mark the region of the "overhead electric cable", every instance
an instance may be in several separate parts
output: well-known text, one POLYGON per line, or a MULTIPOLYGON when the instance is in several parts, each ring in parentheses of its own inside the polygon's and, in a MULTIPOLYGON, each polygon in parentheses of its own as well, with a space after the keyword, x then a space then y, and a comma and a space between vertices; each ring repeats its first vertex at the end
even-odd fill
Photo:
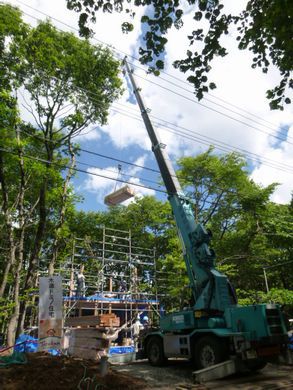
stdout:
MULTIPOLYGON (((255 114, 236 105, 226 100, 208 92, 205 93, 205 94, 224 103, 233 107, 251 116, 255 117, 255 118, 271 125, 271 127, 274 131, 277 127, 279 131, 280 130, 288 132, 286 131, 288 130, 283 128, 283 127, 279 128, 279 126, 278 124, 268 121, 265 119, 255 114)), ((166 79, 165 79, 161 76, 155 76, 142 67, 133 63, 132 62, 132 66, 141 70, 142 70, 148 74, 152 75, 152 76, 163 80, 188 92, 194 94, 194 91, 190 89, 185 88, 178 86, 178 84, 173 83, 166 79)), ((185 80, 183 80, 161 69, 160 73, 162 73, 175 80, 181 83, 190 87, 190 83, 185 80)), ((203 96, 203 99, 207 100, 207 98, 203 96)), ((140 61, 137 58, 136 61, 140 61)), ((212 100, 210 101, 214 103, 212 100)))
MULTIPOLYGON (((257 163, 261 160, 266 160, 278 165, 288 167, 291 169, 292 167, 286 164, 277 162, 276 161, 256 154, 248 151, 242 148, 231 146, 223 142, 207 136, 202 135, 194 130, 187 129, 175 124, 171 125, 188 131, 192 133, 198 134, 202 138, 206 138, 213 142, 217 149, 224 151, 228 150, 218 146, 220 142, 220 144, 225 144, 229 149, 229 151, 233 150, 237 150, 248 155, 253 155, 257 157, 257 163)), ((139 118, 131 116, 128 114, 122 113, 121 111, 110 108, 112 111, 120 113, 130 118, 138 120, 142 122, 141 117, 139 113, 139 118)), ((96 94, 81 87, 77 88, 85 92, 94 96, 98 96, 96 94)), ((201 143, 210 146, 205 142, 194 136, 194 140, 196 140, 201 143)), ((168 127, 164 124, 168 122, 166 120, 158 118, 159 120, 163 120, 165 123, 159 123, 159 126, 168 127)), ((45 77, 49 77, 57 80, 61 79, 54 76, 49 76, 45 74, 44 78, 45 77)), ((121 103, 115 102, 114 104, 122 105, 121 103)), ((99 102, 102 108, 104 104, 99 102)), ((138 113, 140 111, 134 110, 138 113)), ((176 130, 173 130, 173 134, 174 132, 176 130)))
MULTIPOLYGON (((260 157, 258 158, 263 159, 265 158, 260 156, 260 157)), ((272 166, 276 169, 278 168, 276 166, 272 166)), ((50 16, 46 14, 41 12, 43 14, 48 16, 50 16)), ((104 42, 100 41, 101 42, 104 44, 106 44, 104 42)), ((52 18, 54 19, 58 21, 56 18, 52 18)), ((173 130, 173 133, 175 133, 175 130, 173 130)), ((78 30, 74 28, 72 28, 75 30, 78 30)), ((39 11, 35 9, 35 10, 39 12, 39 11)), ((58 22, 63 23, 61 21, 58 22)), ((236 118, 232 118, 230 119, 234 119, 236 118)), ((203 141, 200 142, 203 143, 203 141)), ((222 150, 219 148, 218 148, 218 149, 222 150)), ((27 6, 26 3, 25 5, 27 6)), ((281 163, 276 163, 279 164, 281 163)), ((31 6, 30 8, 32 8, 31 6)), ((197 103, 196 101, 195 103, 197 103)), ((219 140, 218 142, 220 142, 219 140)), ((258 159, 257 161, 259 161, 258 159)), ((21 2, 20 1, 20 3, 21 3, 21 2)), ((23 2, 23 4, 24 4, 24 3, 23 2)), ((30 16, 31 16, 31 15, 30 14, 30 16)), ((67 26, 68 26, 68 25, 67 24, 67 26)), ((70 27, 70 26, 69 25, 69 27, 70 27)), ((97 40, 97 39, 96 38, 96 40, 97 40)), ((135 58, 135 60, 136 60, 136 59, 135 58)), ((194 101, 193 100, 193 102, 194 102, 194 101)), ((246 125, 247 125, 247 124, 246 123, 246 125)), ((176 125, 175 124, 175 126, 176 126, 176 125)), ((250 125, 250 127, 251 127, 251 126, 250 125)))
MULTIPOLYGON (((161 127, 175 135, 180 136, 183 138, 195 141, 204 145, 211 146, 211 142, 213 142, 212 146, 215 146, 216 149, 226 152, 233 152, 237 151, 241 153, 241 154, 245 153, 245 156, 249 159, 276 169, 278 170, 292 172, 293 167, 262 156, 256 154, 240 148, 231 146, 220 141, 216 141, 210 137, 204 136, 197 136, 193 135, 194 131, 186 129, 192 134, 185 133, 182 131, 175 130, 171 128, 164 123, 152 122, 157 126, 161 127), (202 138, 210 139, 210 143, 208 140, 203 140, 202 138)), ((133 115, 129 115, 120 110, 115 110, 111 109, 111 110, 121 114, 137 121, 142 122, 141 117, 134 117, 133 115)), ((178 125, 172 124, 174 127, 181 128, 178 125)))
MULTIPOLYGON (((107 172, 117 174, 117 171, 115 171, 105 168, 96 166, 96 165, 91 164, 79 161, 78 159, 76 162, 76 163, 81 165, 89 167, 94 169, 98 169, 104 172, 107 172)), ((153 180, 148 179, 140 177, 141 176, 131 175, 123 172, 123 176, 125 177, 137 179, 142 180, 145 182, 148 182, 160 186, 158 187, 163 187, 159 183, 153 180)))
MULTIPOLYGON (((252 122, 256 123, 256 124, 267 128, 276 132, 280 130, 280 129, 272 127, 272 126, 265 125, 253 119, 234 110, 228 108, 221 104, 215 102, 205 97, 201 100, 204 100, 226 110, 252 122)), ((166 81, 170 84, 187 92, 193 95, 194 95, 194 92, 178 85, 165 79, 161 77, 158 77, 158 79, 166 81)), ((164 88, 165 87, 152 81, 145 77, 141 76, 136 73, 136 77, 140 78, 148 82, 156 85, 160 87, 160 88, 164 88)), ((285 134, 286 138, 283 139, 285 142, 288 138, 293 140, 293 137, 287 136, 287 134, 285 134)), ((197 104, 198 103, 197 101, 192 99, 191 101, 197 104)), ((274 136, 274 134, 267 132, 266 133, 272 136, 274 136)), ((132 66, 137 67, 137 66, 132 63, 132 66)), ((248 127, 251 124, 247 124, 248 127)), ((173 93, 177 94, 175 91, 173 93)))
POLYGON ((293 142, 289 142, 289 141, 283 138, 278 136, 271 133, 269 133, 264 130, 258 128, 239 119, 233 117, 227 114, 199 102, 186 96, 174 91, 173 90, 153 81, 145 79, 145 78, 136 74, 135 77, 140 78, 145 80, 165 90, 181 97, 196 104, 206 108, 207 109, 217 113, 230 119, 240 123, 246 126, 268 135, 284 142, 286 142, 293 145, 293 142))
MULTIPOLYGON (((32 160, 40 162, 45 164, 54 165, 60 168, 65 168, 70 169, 74 171, 79 172, 98 177, 106 178, 107 179, 120 182, 134 186, 138 187, 155 191, 169 195, 171 195, 165 190, 164 190, 147 186, 140 184, 131 182, 116 178, 114 178, 104 175, 93 172, 83 170, 75 167, 71 167, 65 164, 61 164, 57 162, 53 161, 50 161, 45 159, 32 156, 22 153, 22 157, 32 160)), ((4 148, 0 147, 0 151, 18 156, 19 156, 19 153, 12 150, 8 150, 4 148)), ((207 200, 203 202, 211 205, 213 206, 219 202, 215 201, 217 202, 211 202, 207 200)), ((192 198, 188 200, 192 202, 192 198)), ((186 199, 188 199, 187 196, 186 199)))
MULTIPOLYGON (((168 194, 167 191, 164 190, 151 187, 136 183, 130 182, 125 180, 113 178, 108 176, 88 171, 73 167, 69 167, 68 165, 64 164, 62 164, 37 157, 31 156, 26 154, 22 154, 23 157, 43 163, 47 164, 54 165, 60 168, 65 168, 69 169, 94 176, 105 178, 110 180, 117 181, 127 184, 133 185, 134 186, 143 188, 163 193, 168 194)), ((18 155, 18 152, 16 152, 0 147, 0 151, 11 154, 18 155)))
MULTIPOLYGON (((164 123, 154 122, 155 125, 165 129, 166 131, 186 139, 192 140, 205 145, 211 146, 211 141, 216 149, 226 152, 233 152, 237 151, 243 154, 243 152, 248 159, 261 163, 275 169, 291 173, 293 167, 289 165, 281 163, 257 154, 253 153, 241 148, 234 147, 221 141, 216 140, 210 137, 201 135, 199 132, 197 136, 194 135, 194 131, 188 129, 163 120, 164 123), (175 127, 186 131, 179 131, 172 128, 175 127), (169 123, 172 127, 168 126, 166 123, 169 123)), ((125 116, 136 121, 143 122, 143 121, 140 115, 134 116, 124 112, 120 108, 118 109, 109 109, 114 112, 125 116)), ((129 162, 113 158, 114 161, 123 162, 127 164, 129 162)), ((141 166, 137 167, 150 170, 152 169, 141 166)), ((44 140, 44 137, 38 137, 39 139, 44 140)), ((47 140, 50 142, 57 142, 52 140, 47 140)), ((154 172, 160 173, 159 171, 153 170, 154 172)), ((83 149, 84 153, 86 151, 83 149)))
MULTIPOLYGON (((78 29, 62 21, 27 4, 19 0, 14 0, 21 4, 57 22, 79 33, 78 29)), ((92 37, 92 39, 110 48, 115 52, 120 53, 129 57, 140 63, 139 59, 132 55, 130 55, 114 47, 110 44, 95 37, 92 37)), ((258 118, 265 122, 270 123, 262 118, 248 112, 239 107, 213 95, 209 93, 207 93, 211 96, 226 103, 253 116, 258 118)), ((165 71, 162 70, 161 72, 172 78, 176 79, 178 81, 187 85, 191 85, 185 81, 179 79, 178 77, 171 75, 165 71)), ((237 120, 237 119, 226 115, 214 109, 214 111, 229 118, 233 120, 237 120)), ((244 116, 240 114, 235 112, 234 111, 222 106, 226 110, 236 113, 237 115, 244 116)), ((206 98, 203 98, 213 104, 220 105, 206 98)), ((193 102, 201 105, 208 108, 208 106, 206 106, 201 103, 192 100, 193 102)), ((26 14, 35 19, 40 20, 32 15, 26 14)), ((174 83, 164 79, 166 81, 172 84, 174 83)), ((144 68, 133 65, 141 69, 144 68)), ((253 119, 246 118, 251 121, 253 121, 253 119)), ((247 126, 253 127, 247 124, 243 123, 247 126)), ((193 93, 192 90, 188 92, 193 93)), ((275 136, 272 133, 271 136, 275 136)), ((287 141, 284 138, 283 141, 287 141)), ((118 58, 121 59, 120 55, 118 58)), ((266 125, 261 125, 264 126, 266 125)), ((277 129, 280 130, 282 129, 277 129)), ((293 137, 288 137, 291 138, 293 137)))

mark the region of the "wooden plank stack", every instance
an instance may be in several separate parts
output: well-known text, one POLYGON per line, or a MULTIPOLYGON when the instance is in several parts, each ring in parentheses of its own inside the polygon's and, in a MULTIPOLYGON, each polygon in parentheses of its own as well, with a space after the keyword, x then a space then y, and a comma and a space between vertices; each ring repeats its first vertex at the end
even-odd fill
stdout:
POLYGON ((113 313, 107 313, 96 316, 90 316, 70 317, 66 319, 65 325, 72 328, 66 330, 64 337, 64 348, 68 353, 71 356, 87 359, 100 360, 102 356, 106 356, 112 340, 116 339, 118 335, 120 323, 120 318, 113 313))
POLYGON ((103 314, 96 316, 88 316, 70 317, 66 319, 65 324, 67 326, 71 327, 75 327, 79 326, 80 327, 119 327, 120 325, 120 318, 113 313, 108 313, 110 314, 103 314))
POLYGON ((120 318, 113 313, 108 313, 110 314, 103 314, 99 316, 99 326, 104 327, 119 327, 120 325, 120 318))
POLYGON ((100 360, 101 357, 106 355, 108 349, 110 345, 110 341, 105 333, 100 331, 99 329, 91 328, 73 328, 66 331, 64 337, 64 345, 69 355, 85 359, 100 360))
POLYGON ((109 206, 114 206, 121 203, 135 195, 133 188, 132 188, 127 185, 123 187, 108 195, 104 198, 104 203, 109 206))

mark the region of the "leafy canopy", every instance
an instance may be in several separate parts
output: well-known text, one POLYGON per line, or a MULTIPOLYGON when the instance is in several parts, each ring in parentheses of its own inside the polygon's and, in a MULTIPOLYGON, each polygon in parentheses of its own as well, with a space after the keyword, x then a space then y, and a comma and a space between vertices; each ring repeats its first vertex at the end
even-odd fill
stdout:
POLYGON ((236 15, 224 11, 225 0, 188 0, 184 1, 172 0, 153 1, 149 0, 66 0, 68 8, 79 13, 79 28, 82 36, 89 36, 92 32, 89 27, 91 22, 96 22, 96 12, 101 11, 109 13, 124 11, 130 19, 122 24, 122 32, 128 32, 132 30, 136 7, 144 7, 145 12, 141 19, 141 23, 146 26, 143 39, 145 43, 139 50, 140 61, 145 64, 151 64, 150 70, 158 74, 160 69, 164 69, 164 62, 161 57, 168 41, 166 37, 169 30, 173 27, 180 29, 184 23, 184 17, 189 11, 193 12, 194 25, 187 37, 190 47, 186 54, 186 58, 175 61, 174 66, 184 72, 191 72, 187 80, 194 85, 196 95, 200 100, 205 93, 216 87, 215 83, 207 79, 214 57, 223 57, 228 54, 227 49, 222 42, 223 37, 237 29, 236 40, 240 50, 248 50, 253 53, 252 68, 260 67, 265 74, 272 65, 277 67, 281 76, 280 83, 266 93, 272 109, 283 109, 284 104, 290 104, 288 89, 293 87, 293 82, 291 75, 293 64, 293 43, 292 39, 293 33, 292 19, 293 15, 293 2, 289 0, 248 0, 245 9, 236 15))

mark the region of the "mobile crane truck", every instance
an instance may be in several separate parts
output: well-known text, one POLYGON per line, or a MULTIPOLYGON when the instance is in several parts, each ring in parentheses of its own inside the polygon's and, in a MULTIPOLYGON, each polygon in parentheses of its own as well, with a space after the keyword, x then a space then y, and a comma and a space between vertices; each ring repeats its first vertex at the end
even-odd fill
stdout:
POLYGON ((215 253, 208 247, 212 234, 201 225, 195 222, 192 206, 183 193, 173 167, 156 132, 153 127, 129 65, 124 59, 124 66, 131 82, 142 117, 152 144, 152 148, 164 182, 175 219, 179 236, 183 249, 183 254, 193 297, 195 302, 193 306, 184 310, 171 313, 161 317, 158 330, 147 333, 143 343, 145 353, 150 363, 155 366, 160 366, 170 357, 176 357, 194 359, 196 369, 203 369, 227 361, 232 357, 248 369, 255 370, 263 368, 267 362, 277 359, 287 344, 287 332, 283 316, 279 306, 275 304, 259 304, 243 306, 237 305, 237 299, 234 291, 227 277, 218 271, 215 266, 215 253))

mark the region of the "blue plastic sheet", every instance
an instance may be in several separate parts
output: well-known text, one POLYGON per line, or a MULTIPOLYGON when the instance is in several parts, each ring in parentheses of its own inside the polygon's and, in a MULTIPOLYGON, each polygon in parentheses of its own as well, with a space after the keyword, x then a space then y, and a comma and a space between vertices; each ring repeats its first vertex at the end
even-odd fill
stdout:
POLYGON ((109 348, 109 354, 110 356, 116 354, 122 354, 135 352, 135 347, 133 346, 114 346, 109 348))
POLYGON ((38 348, 38 339, 35 338, 31 336, 25 334, 21 334, 17 339, 15 344, 14 351, 21 352, 37 352, 38 348))
MULTIPOLYGON (((38 351, 38 339, 26 334, 21 334, 17 339, 15 344, 14 351, 21 352, 28 352, 33 353, 38 351)), ((54 356, 60 356, 61 352, 55 349, 51 349, 47 352, 54 356)))

